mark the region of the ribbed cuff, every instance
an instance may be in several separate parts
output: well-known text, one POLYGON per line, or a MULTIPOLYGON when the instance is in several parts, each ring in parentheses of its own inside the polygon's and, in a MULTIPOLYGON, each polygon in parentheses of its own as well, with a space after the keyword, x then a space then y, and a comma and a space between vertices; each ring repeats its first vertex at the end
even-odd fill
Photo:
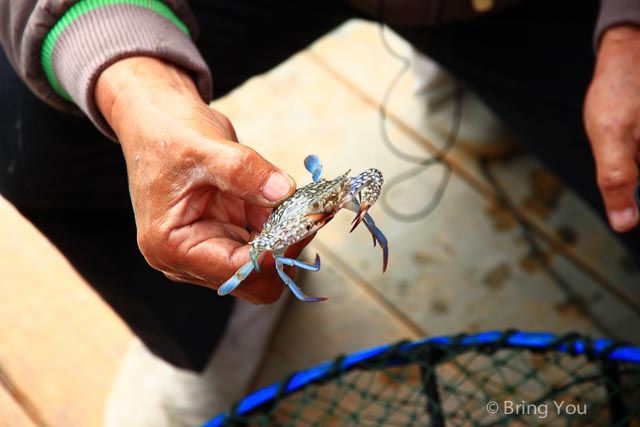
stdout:
POLYGON ((192 73, 201 96, 207 102, 212 98, 212 78, 207 65, 190 38, 188 29, 167 6, 157 0, 82 0, 73 5, 51 30, 45 39, 42 50, 42 66, 52 87, 62 97, 75 103, 94 123, 103 133, 115 140, 115 135, 97 108, 94 97, 94 89, 100 73, 111 64, 123 58, 134 56, 150 56, 169 62, 192 73))
POLYGON ((595 51, 597 52, 601 38, 605 31, 611 27, 619 25, 628 24, 640 26, 640 1, 636 0, 601 0, 601 5, 594 33, 593 44, 595 51))

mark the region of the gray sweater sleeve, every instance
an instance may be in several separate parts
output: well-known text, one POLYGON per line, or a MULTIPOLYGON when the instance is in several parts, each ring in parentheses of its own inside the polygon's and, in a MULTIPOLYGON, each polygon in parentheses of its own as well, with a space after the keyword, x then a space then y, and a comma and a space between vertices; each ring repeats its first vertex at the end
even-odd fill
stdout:
POLYGON ((596 52, 602 36, 606 30, 614 26, 625 24, 640 26, 640 0, 601 0, 599 13, 595 28, 593 41, 596 52))
POLYGON ((115 139, 113 132, 97 109, 93 94, 97 79, 102 70, 119 59, 137 55, 152 56, 180 66, 192 74, 202 98, 208 102, 212 95, 212 79, 207 65, 192 41, 197 31, 196 22, 184 0, 0 0, 0 41, 12 66, 35 94, 50 104, 62 110, 84 112, 104 134, 115 139))

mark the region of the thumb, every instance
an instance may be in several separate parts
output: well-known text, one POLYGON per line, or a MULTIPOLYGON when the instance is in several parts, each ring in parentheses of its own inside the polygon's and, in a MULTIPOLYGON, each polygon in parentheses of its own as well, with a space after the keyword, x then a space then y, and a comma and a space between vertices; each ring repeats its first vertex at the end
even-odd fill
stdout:
POLYGON ((211 154, 206 163, 216 186, 222 191, 239 198, 251 204, 263 207, 273 207, 293 193, 296 187, 295 181, 287 174, 266 160, 262 156, 252 149, 236 142, 225 140, 217 140, 211 147, 211 154))

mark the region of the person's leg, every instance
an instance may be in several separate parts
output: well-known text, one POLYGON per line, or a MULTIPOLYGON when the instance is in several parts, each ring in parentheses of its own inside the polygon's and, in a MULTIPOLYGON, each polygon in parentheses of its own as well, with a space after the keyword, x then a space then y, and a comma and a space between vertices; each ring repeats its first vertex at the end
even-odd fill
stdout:
MULTIPOLYGON (((431 28, 393 28, 420 50, 437 61, 467 84, 499 115, 526 146, 604 217, 604 209, 596 183, 594 163, 582 121, 583 100, 591 77, 594 61, 592 36, 598 5, 596 0, 583 1, 577 7, 573 2, 543 1, 528 1, 521 6, 473 21, 431 28)), ((636 255, 640 254, 640 232, 636 230, 620 237, 636 255)))

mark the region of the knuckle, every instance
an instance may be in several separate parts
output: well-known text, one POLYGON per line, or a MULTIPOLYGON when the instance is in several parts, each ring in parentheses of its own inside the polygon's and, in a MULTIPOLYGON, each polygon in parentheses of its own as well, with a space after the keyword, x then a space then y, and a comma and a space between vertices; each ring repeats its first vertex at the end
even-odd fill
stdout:
POLYGON ((139 249, 148 264, 155 269, 162 271, 166 268, 167 264, 165 261, 170 250, 168 250, 168 245, 161 244, 161 239, 156 234, 142 231, 138 231, 137 242, 139 249))
POLYGON ((634 179, 630 176, 619 170, 610 170, 598 174, 598 185, 603 191, 608 192, 614 192, 628 187, 634 184, 634 179))
POLYGON ((229 165, 228 173, 230 183, 237 188, 244 188, 249 192, 255 190, 254 186, 265 182, 272 170, 264 160, 254 151, 250 149, 241 149, 236 155, 235 161, 229 165))
POLYGON ((598 129, 615 129, 615 125, 616 119, 606 114, 595 114, 589 117, 589 123, 594 127, 598 129))
POLYGON ((625 116, 606 114, 596 114, 589 117, 586 123, 587 130, 589 134, 602 135, 611 138, 627 134, 633 125, 634 121, 625 116))
POLYGON ((230 172, 234 174, 234 176, 239 177, 242 173, 246 173, 247 168, 254 162, 254 152, 242 146, 237 147, 243 147, 236 151, 236 158, 234 162, 230 166, 230 172))

